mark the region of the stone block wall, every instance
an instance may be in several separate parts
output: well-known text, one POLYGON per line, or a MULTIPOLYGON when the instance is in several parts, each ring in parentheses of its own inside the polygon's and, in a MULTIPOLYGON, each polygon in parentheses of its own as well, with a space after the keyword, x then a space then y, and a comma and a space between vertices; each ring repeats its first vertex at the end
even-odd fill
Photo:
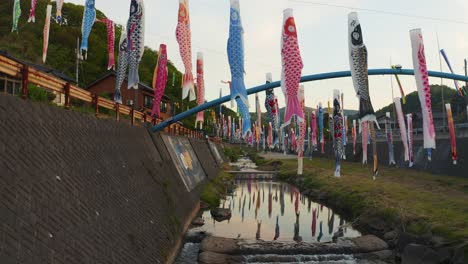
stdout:
MULTIPOLYGON (((180 240, 183 229, 198 206, 201 184, 188 194, 159 134, 151 134, 146 128, 134 127, 111 120, 100 120, 91 115, 78 113, 39 103, 34 103, 10 96, 0 96, 0 263, 68 263, 163 263, 174 256, 176 245, 180 240)), ((210 153, 206 142, 194 143, 205 158, 210 153)), ((215 168, 209 170, 209 174, 215 175, 215 168)))

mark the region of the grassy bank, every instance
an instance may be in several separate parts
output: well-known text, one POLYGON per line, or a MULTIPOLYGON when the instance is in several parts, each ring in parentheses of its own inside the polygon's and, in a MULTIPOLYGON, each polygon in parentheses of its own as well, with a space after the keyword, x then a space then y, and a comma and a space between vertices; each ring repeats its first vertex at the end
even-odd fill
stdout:
POLYGON ((219 176, 209 181, 204 187, 201 194, 200 200, 211 208, 218 207, 220 203, 220 198, 226 195, 228 191, 231 186, 234 179, 234 175, 224 172, 225 168, 220 171, 219 176))
POLYGON ((241 148, 242 147, 230 145, 225 145, 224 148, 224 154, 230 161, 231 162, 237 162, 239 158, 243 153, 243 152, 241 148))
MULTIPOLYGON (((434 175, 427 173, 402 169, 384 168, 376 181, 372 180, 370 167, 366 167, 360 164, 352 163, 344 163, 342 167, 342 177, 338 179, 333 177, 333 161, 321 159, 312 160, 304 160, 304 174, 302 178, 302 184, 305 189, 316 190, 327 194, 328 199, 338 203, 342 208, 346 208, 356 217, 367 215, 377 216, 385 221, 390 225, 397 226, 408 232, 419 235, 428 234, 439 236, 451 241, 468 240, 468 179, 457 177, 434 175)), ((296 171, 297 167, 297 160, 283 160, 280 169, 280 179, 288 181, 297 181, 296 171)))

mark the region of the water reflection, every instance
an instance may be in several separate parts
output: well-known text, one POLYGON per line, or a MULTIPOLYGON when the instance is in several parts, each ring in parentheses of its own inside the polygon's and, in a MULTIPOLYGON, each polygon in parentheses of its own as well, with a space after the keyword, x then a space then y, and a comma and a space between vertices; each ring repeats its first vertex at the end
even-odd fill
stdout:
MULTIPOLYGON (((276 240, 283 241, 326 242, 332 241, 334 236, 357 237, 361 234, 350 227, 346 227, 346 221, 330 209, 312 201, 307 197, 302 195, 296 188, 288 184, 273 182, 258 182, 251 180, 247 181, 237 181, 237 187, 232 194, 221 201, 221 206, 226 205, 232 206, 232 218, 228 221, 214 223, 207 221, 205 226, 198 228, 218 236, 235 238, 260 239, 267 241, 276 240), (324 221, 327 226, 326 235, 323 231, 324 221), (236 209, 234 205, 236 201, 238 205, 236 209), (289 201, 284 199, 289 196, 289 201), (248 199, 248 208, 246 205, 248 199)), ((207 220, 212 218, 208 210, 202 215, 207 220)))

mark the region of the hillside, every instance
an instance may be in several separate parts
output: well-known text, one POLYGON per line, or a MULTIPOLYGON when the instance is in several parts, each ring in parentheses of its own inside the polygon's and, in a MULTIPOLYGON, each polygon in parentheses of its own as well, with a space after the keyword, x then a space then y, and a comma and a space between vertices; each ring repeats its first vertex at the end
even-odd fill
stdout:
MULTIPOLYGON (((435 85, 431 85, 431 92, 432 108, 434 113, 438 113, 442 112, 443 103, 442 102, 442 90, 444 93, 444 100, 445 104, 450 103, 451 105, 455 123, 456 122, 466 122, 466 105, 465 98, 461 97, 457 94, 456 90, 447 86, 435 85)), ((419 99, 417 91, 411 93, 406 96, 407 103, 402 106, 404 113, 421 113, 421 105, 419 99)), ((394 108, 393 104, 389 104, 376 112, 378 116, 382 115, 386 112, 394 112, 394 108)))
MULTIPOLYGON (((27 23, 31 1, 21 1, 22 14, 19 20, 19 32, 11 33, 13 1, 0 1, 0 12, 7 15, 0 17, 0 49, 18 58, 42 65, 43 30, 45 21, 45 11, 49 0, 38 0, 36 11, 36 23, 27 23)), ((63 17, 67 20, 67 24, 61 26, 54 22, 56 5, 52 3, 52 16, 49 45, 46 66, 62 72, 71 78, 75 79, 76 58, 75 54, 77 39, 81 37, 81 27, 83 11, 83 6, 69 3, 65 3, 62 10, 63 17)), ((79 69, 79 86, 85 88, 89 84, 107 72, 108 53, 107 48, 107 31, 105 25, 101 23, 95 23, 89 39, 89 48, 87 60, 81 62, 79 69)), ((168 65, 169 75, 165 93, 172 100, 191 108, 195 106, 195 102, 181 102, 181 85, 182 73, 169 61, 168 65)), ((154 69, 158 56, 157 51, 145 46, 145 50, 139 70, 141 82, 151 86, 154 69)), ((122 25, 116 25, 115 48, 115 57, 118 58, 118 43, 122 29, 122 25)), ((188 127, 192 128, 194 123, 194 116, 182 122, 188 127)), ((97 9, 97 18, 106 18, 105 14, 97 9)), ((175 109, 178 114, 183 108, 175 109)))
MULTIPOLYGON (((27 23, 30 5, 29 1, 21 1, 22 14, 19 21, 19 32, 11 33, 13 1, 0 1, 0 12, 7 15, 0 17, 0 50, 4 50, 16 57, 38 64, 42 64, 43 31, 46 7, 49 1, 45 0, 38 0, 36 11, 36 23, 27 23)), ((75 53, 77 38, 81 38, 81 29, 83 6, 65 3, 63 9, 63 15, 68 23, 61 26, 54 22, 56 4, 53 3, 49 48, 46 65, 60 71, 73 78, 75 77, 76 57, 75 53)), ((83 61, 80 67, 80 76, 79 83, 80 87, 85 87, 107 71, 107 34, 105 25, 101 23, 95 23, 89 39, 89 48, 87 60, 83 61)), ((157 52, 146 47, 140 67, 140 80, 146 84, 151 84, 157 59, 157 52)), ((166 92, 168 96, 175 99, 181 97, 181 89, 170 89, 181 85, 181 73, 169 61, 169 79, 166 92), (174 87, 172 85, 172 77, 175 73, 174 87)), ((115 55, 118 59, 118 44, 122 27, 121 25, 116 25, 116 46, 115 55)), ((97 19, 106 17, 104 13, 97 9, 97 19)))

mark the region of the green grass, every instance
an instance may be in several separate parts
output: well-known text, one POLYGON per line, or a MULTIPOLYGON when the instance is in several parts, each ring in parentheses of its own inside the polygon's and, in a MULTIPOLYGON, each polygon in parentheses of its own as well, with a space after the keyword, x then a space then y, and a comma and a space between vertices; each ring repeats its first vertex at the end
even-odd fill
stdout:
POLYGON ((227 158, 228 157, 231 162, 237 162, 239 158, 242 154, 242 150, 241 148, 237 146, 233 146, 225 145, 224 150, 224 154, 227 158))
MULTIPOLYGON (((306 188, 326 192, 330 200, 337 201, 343 208, 348 208, 354 217, 362 215, 371 215, 380 217, 390 224, 403 227, 406 231, 416 234, 426 234, 431 233, 445 238, 449 240, 468 240, 468 194, 466 188, 468 182, 467 178, 436 175, 428 173, 396 168, 382 168, 380 175, 375 182, 371 176, 371 168, 355 163, 343 163, 342 168, 342 178, 333 178, 333 161, 321 159, 312 160, 304 160, 304 184, 306 188)), ((279 178, 286 181, 296 178, 297 160, 282 160, 279 178)))
POLYGON ((217 177, 211 180, 205 185, 203 189, 200 197, 201 201, 209 205, 210 208, 218 207, 220 203, 220 197, 227 194, 227 190, 232 183, 234 178, 234 175, 221 171, 217 177))
POLYGON ((244 148, 244 152, 246 153, 246 156, 250 158, 256 165, 260 167, 261 166, 265 165, 267 162, 267 160, 259 155, 255 148, 244 148))

